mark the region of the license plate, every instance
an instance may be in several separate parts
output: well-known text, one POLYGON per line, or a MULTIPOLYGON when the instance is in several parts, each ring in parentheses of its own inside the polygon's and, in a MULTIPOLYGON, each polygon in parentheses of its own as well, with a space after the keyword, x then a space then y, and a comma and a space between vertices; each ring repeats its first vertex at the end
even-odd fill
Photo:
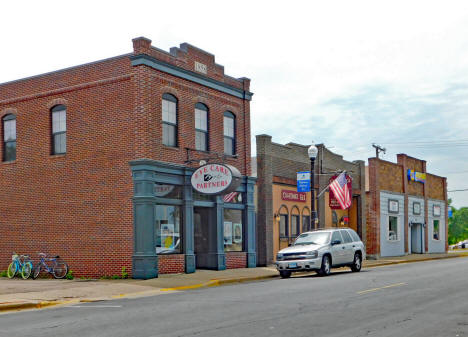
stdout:
POLYGON ((291 268, 297 268, 297 263, 289 263, 288 267, 291 268))

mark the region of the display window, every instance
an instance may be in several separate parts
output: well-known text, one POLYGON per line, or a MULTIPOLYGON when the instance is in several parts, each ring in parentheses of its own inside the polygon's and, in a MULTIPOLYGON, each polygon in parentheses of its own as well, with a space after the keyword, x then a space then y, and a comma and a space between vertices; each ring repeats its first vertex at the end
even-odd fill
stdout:
POLYGON ((164 205, 156 205, 155 226, 154 232, 156 245, 155 249, 157 254, 167 254, 182 253, 182 239, 180 230, 181 226, 180 223, 181 215, 180 206, 164 205))
POLYGON ((433 239, 435 240, 439 240, 440 238, 440 220, 433 220, 433 239))
POLYGON ((388 240, 391 241, 397 241, 399 237, 398 228, 398 217, 394 216, 389 216, 388 219, 388 240))
POLYGON ((236 251, 243 251, 243 231, 242 212, 241 210, 225 209, 224 212, 224 248, 225 252, 236 251))

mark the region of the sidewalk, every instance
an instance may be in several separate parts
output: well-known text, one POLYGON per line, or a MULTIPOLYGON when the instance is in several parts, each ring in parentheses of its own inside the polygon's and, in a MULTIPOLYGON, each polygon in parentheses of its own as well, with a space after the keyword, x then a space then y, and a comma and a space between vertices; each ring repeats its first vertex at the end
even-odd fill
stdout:
MULTIPOLYGON (((157 278, 146 280, 136 280, 132 279, 122 280, 76 280, 70 281, 66 280, 44 279, 30 280, 0 278, 0 312, 25 309, 40 308, 48 306, 81 302, 89 302, 122 298, 160 295, 171 292, 206 287, 218 286, 223 284, 270 279, 279 277, 274 266, 266 267, 235 269, 221 271, 199 270, 192 274, 173 274, 161 275, 157 278)), ((395 264, 468 256, 468 251, 462 251, 445 254, 417 254, 398 257, 393 257, 364 261, 363 268, 369 268, 395 264)))

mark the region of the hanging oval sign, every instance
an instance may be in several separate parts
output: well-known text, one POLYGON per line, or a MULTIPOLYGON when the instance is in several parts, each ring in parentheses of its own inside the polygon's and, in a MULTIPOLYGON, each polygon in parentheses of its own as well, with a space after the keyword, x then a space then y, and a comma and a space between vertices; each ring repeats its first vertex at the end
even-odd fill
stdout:
POLYGON ((237 168, 230 165, 226 165, 213 163, 211 164, 207 164, 200 167, 195 170, 191 177, 191 183, 193 188, 197 191, 203 194, 215 195, 229 193, 235 191, 241 183, 241 175, 237 168))

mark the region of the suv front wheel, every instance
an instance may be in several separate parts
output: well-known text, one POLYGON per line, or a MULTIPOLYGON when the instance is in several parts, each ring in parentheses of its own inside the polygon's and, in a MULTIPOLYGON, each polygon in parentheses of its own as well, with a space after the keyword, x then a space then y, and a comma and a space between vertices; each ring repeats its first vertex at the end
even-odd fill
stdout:
POLYGON ((331 267, 331 263, 330 258, 328 255, 324 255, 322 259, 322 264, 320 270, 318 271, 319 275, 324 276, 328 276, 330 273, 331 267))
POLYGON ((353 272, 359 272, 361 270, 362 262, 362 258, 360 254, 359 253, 355 253, 353 263, 351 266, 352 273, 353 272))

